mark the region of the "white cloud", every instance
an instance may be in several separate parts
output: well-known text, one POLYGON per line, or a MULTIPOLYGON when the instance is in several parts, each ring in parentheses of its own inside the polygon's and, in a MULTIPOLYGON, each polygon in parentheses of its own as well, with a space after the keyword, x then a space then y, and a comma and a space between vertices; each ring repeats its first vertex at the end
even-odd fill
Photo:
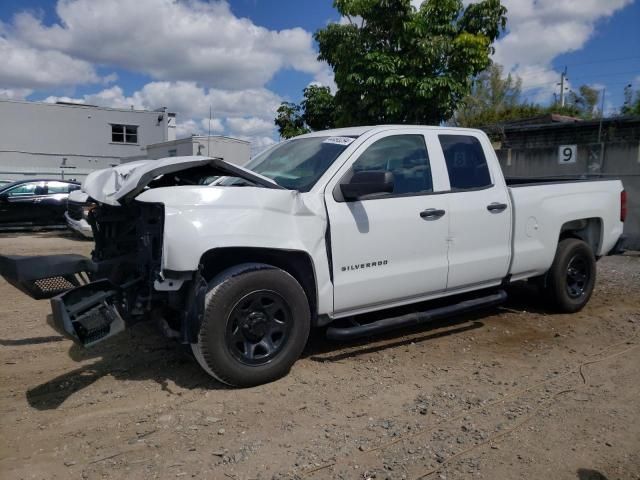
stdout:
POLYGON ((75 59, 65 54, 55 50, 35 48, 15 39, 2 36, 2 31, 0 28, 0 84, 5 87, 22 89, 27 88, 32 89, 93 83, 100 81, 92 65, 86 61, 75 59))
POLYGON ((10 89, 0 88, 0 99, 19 100, 23 100, 31 94, 34 90, 21 88, 15 89, 10 89))
POLYGON ((533 93, 533 99, 539 101, 548 100, 553 92, 560 91, 556 85, 560 77, 560 72, 555 71, 551 65, 552 60, 562 54, 581 49, 594 34, 596 21, 611 16, 617 11, 630 4, 633 0, 502 0, 508 11, 508 33, 496 42, 496 50, 493 60, 505 66, 505 70, 518 74, 523 80, 523 90, 533 93))
POLYGON ((243 136, 263 136, 272 132, 274 128, 274 124, 273 119, 268 120, 264 118, 252 117, 244 118, 232 117, 226 119, 226 123, 231 131, 243 136))
POLYGON ((39 48, 56 50, 88 62, 114 66, 147 74, 156 79, 177 81, 186 79, 217 88, 242 89, 262 87, 281 68, 290 68, 312 74, 320 72, 324 67, 316 58, 311 34, 300 27, 275 31, 255 25, 251 20, 234 16, 226 2, 194 0, 181 1, 167 0, 113 0, 97 2, 93 0, 59 0, 56 11, 61 21, 50 26, 45 25, 31 13, 24 12, 16 16, 13 23, 13 34, 26 43, 39 48))
POLYGON ((49 102, 62 101, 82 103, 121 108, 153 109, 166 106, 169 111, 177 113, 177 134, 179 138, 193 134, 207 134, 209 130, 209 111, 210 105, 212 114, 211 129, 212 133, 222 133, 251 141, 260 146, 270 144, 264 139, 273 137, 276 129, 273 122, 275 112, 281 101, 280 97, 267 89, 261 88, 242 90, 225 90, 201 87, 194 82, 151 82, 129 95, 125 95, 121 87, 116 85, 100 91, 77 98, 51 96, 44 100, 49 102))

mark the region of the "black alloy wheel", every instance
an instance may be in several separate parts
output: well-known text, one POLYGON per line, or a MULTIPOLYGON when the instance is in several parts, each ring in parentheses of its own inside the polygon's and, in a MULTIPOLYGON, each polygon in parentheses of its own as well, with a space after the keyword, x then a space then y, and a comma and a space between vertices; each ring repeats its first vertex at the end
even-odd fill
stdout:
POLYGON ((585 294, 590 278, 590 271, 588 259, 583 255, 579 254, 573 256, 569 261, 567 268, 566 288, 569 296, 574 299, 579 298, 585 294))
POLYGON ((234 357, 246 365, 262 365, 268 363, 281 351, 289 336, 292 324, 292 315, 289 307, 282 297, 275 292, 268 290, 261 290, 250 293, 238 301, 232 310, 227 320, 226 340, 228 348, 234 357))

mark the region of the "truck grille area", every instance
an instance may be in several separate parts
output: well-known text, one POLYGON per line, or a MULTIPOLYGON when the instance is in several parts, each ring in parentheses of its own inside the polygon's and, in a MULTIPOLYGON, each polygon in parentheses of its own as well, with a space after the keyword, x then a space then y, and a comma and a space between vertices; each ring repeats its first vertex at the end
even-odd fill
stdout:
POLYGON ((158 276, 161 266, 164 219, 164 206, 160 204, 152 204, 133 201, 121 207, 99 205, 90 212, 89 218, 94 234, 95 248, 91 255, 94 262, 106 266, 104 277, 116 285, 123 285, 135 282, 135 288, 126 289, 126 298, 123 298, 123 316, 140 315, 150 308, 150 304, 153 293, 153 282, 158 276))

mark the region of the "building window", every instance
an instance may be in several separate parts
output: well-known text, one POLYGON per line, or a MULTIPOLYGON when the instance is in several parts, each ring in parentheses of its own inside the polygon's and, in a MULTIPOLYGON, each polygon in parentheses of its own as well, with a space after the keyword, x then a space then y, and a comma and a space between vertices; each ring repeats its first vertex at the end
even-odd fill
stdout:
POLYGON ((168 151, 168 156, 171 157, 176 157, 177 155, 177 149, 171 149, 169 150, 168 151))
POLYGON ((138 126, 113 124, 111 125, 112 131, 112 142, 115 143, 138 144, 138 126))

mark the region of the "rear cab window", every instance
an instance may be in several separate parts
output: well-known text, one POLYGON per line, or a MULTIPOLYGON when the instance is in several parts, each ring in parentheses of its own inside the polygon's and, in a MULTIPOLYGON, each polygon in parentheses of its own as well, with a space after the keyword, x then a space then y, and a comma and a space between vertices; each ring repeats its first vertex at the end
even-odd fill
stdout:
POLYGON ((476 137, 468 135, 440 134, 438 138, 443 151, 449 178, 451 190, 455 191, 466 190, 483 189, 493 186, 486 157, 480 141, 476 137))

